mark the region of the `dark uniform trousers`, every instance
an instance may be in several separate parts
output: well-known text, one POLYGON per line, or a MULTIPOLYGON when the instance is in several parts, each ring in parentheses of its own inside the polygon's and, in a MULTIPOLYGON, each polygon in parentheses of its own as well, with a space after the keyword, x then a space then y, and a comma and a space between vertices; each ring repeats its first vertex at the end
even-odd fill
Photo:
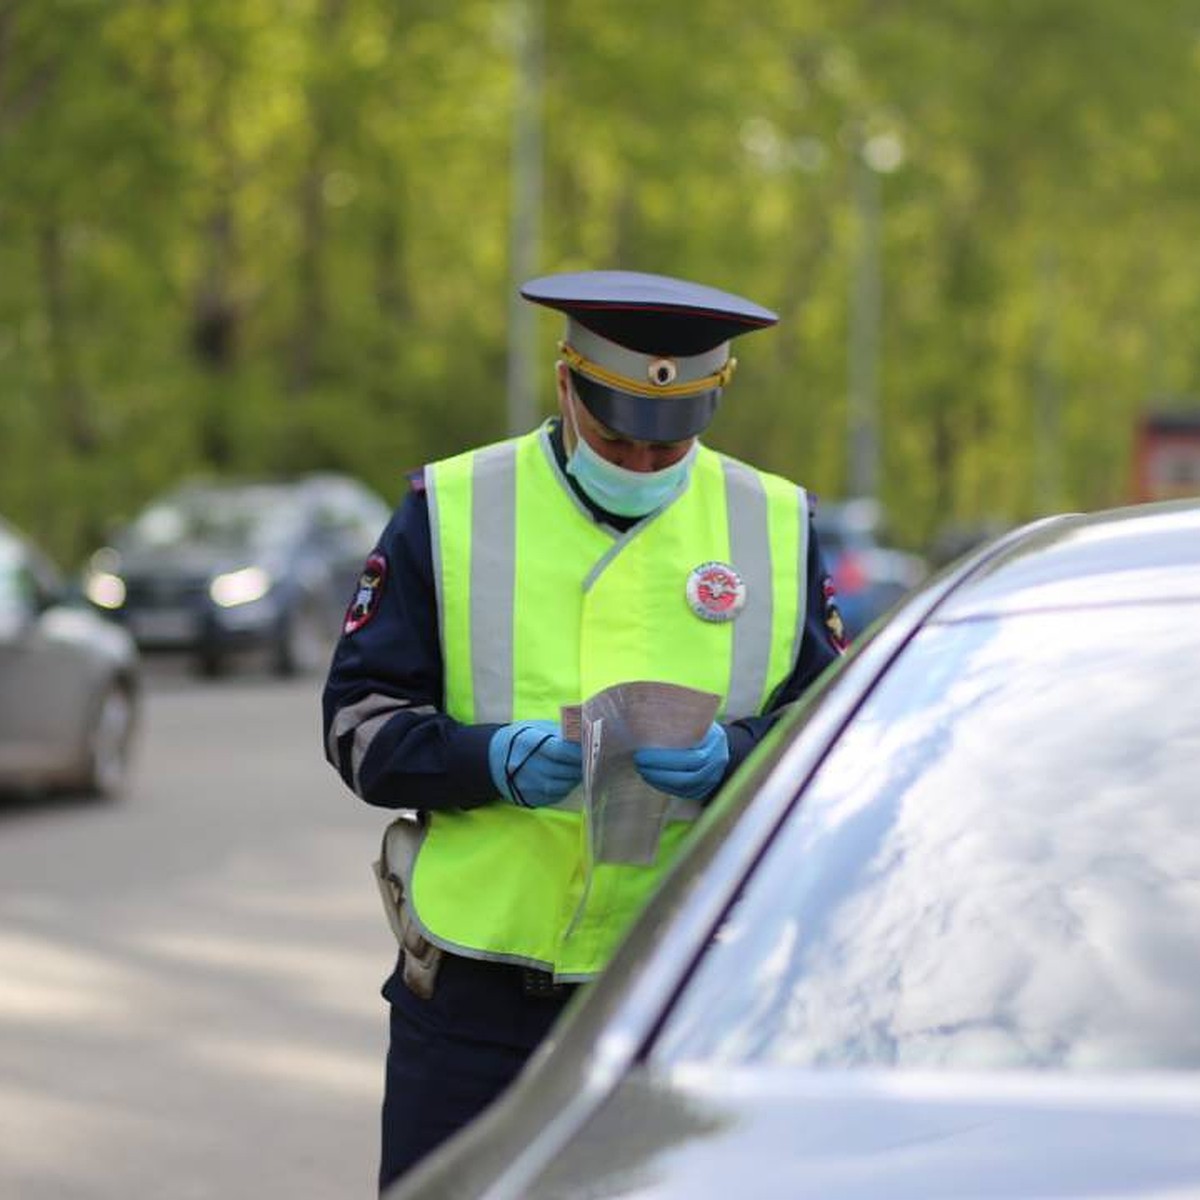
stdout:
POLYGON ((480 1113, 514 1078, 552 1026, 577 987, 568 984, 547 989, 548 977, 515 966, 477 961, 447 954, 443 957, 432 998, 424 1001, 404 985, 399 962, 381 991, 390 1006, 390 1035, 383 1106, 379 1185, 381 1190, 426 1154, 480 1113))

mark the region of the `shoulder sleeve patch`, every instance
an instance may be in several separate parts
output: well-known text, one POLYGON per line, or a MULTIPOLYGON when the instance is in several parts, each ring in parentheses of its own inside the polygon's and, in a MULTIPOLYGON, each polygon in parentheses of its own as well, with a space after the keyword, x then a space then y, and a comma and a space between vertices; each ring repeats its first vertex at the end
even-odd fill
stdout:
POLYGON ((359 576, 354 596, 347 609, 343 623, 343 634, 352 634, 367 624, 375 614, 379 605, 387 572, 387 561, 383 554, 377 550, 368 557, 359 576))

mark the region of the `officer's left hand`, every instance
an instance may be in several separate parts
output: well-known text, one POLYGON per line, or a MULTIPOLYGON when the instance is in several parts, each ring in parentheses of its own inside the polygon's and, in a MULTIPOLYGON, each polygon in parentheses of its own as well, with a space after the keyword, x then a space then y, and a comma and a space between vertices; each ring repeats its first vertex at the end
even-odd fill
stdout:
POLYGON ((729 745, 725 730, 719 724, 713 723, 702 740, 693 746, 676 749, 649 747, 635 750, 634 763, 643 779, 656 789, 684 799, 702 800, 708 797, 721 782, 729 762, 729 745))

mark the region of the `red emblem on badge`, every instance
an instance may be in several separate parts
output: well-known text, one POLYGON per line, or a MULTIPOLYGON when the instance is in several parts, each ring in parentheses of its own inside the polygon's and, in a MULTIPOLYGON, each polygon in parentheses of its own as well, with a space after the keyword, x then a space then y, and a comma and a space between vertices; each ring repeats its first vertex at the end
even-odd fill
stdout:
POLYGON ((746 586, 739 574, 728 564, 714 561, 701 564, 692 570, 687 580, 686 593, 688 604, 696 615, 707 621, 722 622, 734 619, 744 606, 746 598, 746 586))
POLYGON ((377 609, 387 571, 387 561, 381 553, 375 551, 368 558, 360 574, 354 597, 347 609, 343 624, 343 634, 351 634, 363 627, 371 618, 377 609))

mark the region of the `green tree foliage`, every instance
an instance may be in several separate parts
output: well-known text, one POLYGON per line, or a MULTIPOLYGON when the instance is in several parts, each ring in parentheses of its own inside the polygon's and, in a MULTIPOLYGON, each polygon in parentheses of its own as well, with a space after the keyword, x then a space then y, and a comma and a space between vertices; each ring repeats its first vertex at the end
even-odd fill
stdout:
MULTIPOLYGON (((541 41, 542 270, 606 266, 678 273, 742 292, 780 311, 780 327, 737 343, 741 366, 709 440, 835 497, 849 488, 849 348, 860 330, 855 281, 869 221, 877 234, 881 318, 875 363, 880 493, 905 540, 920 547, 949 519, 1020 519, 1057 507, 1095 507, 1124 499, 1132 424, 1148 401, 1198 393, 1200 278, 1190 261, 1200 179, 1200 8, 1183 0, 1014 0, 896 4, 881 0, 610 0, 255 0, 0 0, 0 510, 73 563, 150 496, 189 472, 284 473, 323 466, 353 471, 396 499, 407 468, 504 432, 517 29, 522 15, 536 19, 541 41)), ((550 412, 555 319, 538 314, 545 366, 541 406, 550 412)))

